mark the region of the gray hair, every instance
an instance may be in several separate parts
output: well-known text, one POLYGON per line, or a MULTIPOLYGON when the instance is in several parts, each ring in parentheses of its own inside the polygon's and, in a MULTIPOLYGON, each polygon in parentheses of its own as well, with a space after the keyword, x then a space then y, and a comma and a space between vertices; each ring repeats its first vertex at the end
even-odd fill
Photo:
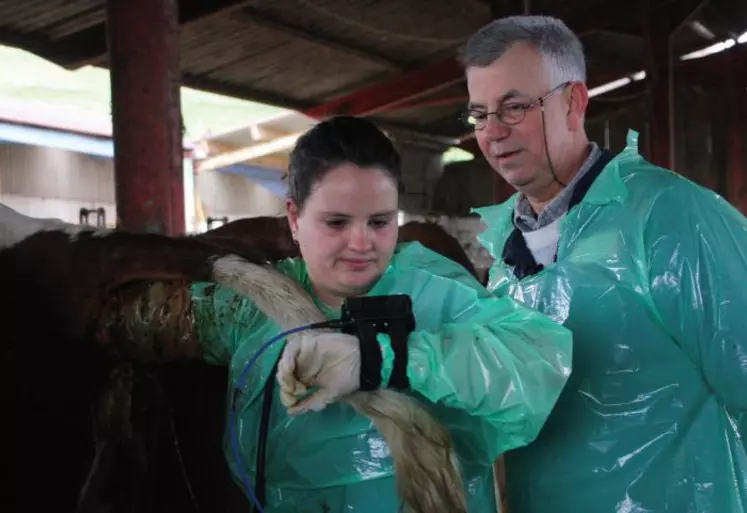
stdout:
POLYGON ((586 81, 586 66, 582 44, 577 36, 559 19, 553 17, 532 15, 532 16, 521 15, 498 19, 484 26, 471 36, 462 49, 460 55, 460 60, 465 69, 472 67, 487 67, 500 57, 514 44, 525 43, 531 46, 541 55, 552 87, 567 81, 586 81))

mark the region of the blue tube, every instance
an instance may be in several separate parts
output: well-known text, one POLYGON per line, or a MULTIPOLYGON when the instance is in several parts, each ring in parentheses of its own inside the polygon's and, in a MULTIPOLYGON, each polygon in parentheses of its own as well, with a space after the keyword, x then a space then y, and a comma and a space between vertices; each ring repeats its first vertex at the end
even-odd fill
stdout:
MULTIPOLYGON (((327 328, 339 326, 339 321, 327 321, 325 322, 315 323, 302 326, 282 332, 268 340, 251 358, 242 371, 234 388, 229 419, 229 436, 233 454, 243 486, 248 494, 258 513, 265 513, 257 498, 254 490, 250 482, 240 454, 237 430, 237 423, 238 417, 237 410, 238 400, 244 388, 248 374, 250 370, 264 351, 274 343, 292 334, 310 329, 321 328, 327 328)), ((272 375, 267 379, 273 379, 272 375)))

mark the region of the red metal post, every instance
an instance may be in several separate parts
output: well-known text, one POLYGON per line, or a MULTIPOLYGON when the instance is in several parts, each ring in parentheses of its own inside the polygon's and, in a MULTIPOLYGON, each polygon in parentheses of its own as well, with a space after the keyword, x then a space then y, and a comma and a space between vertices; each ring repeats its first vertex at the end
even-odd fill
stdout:
POLYGON ((177 14, 177 0, 107 0, 107 25, 111 78, 115 173, 115 189, 118 227, 132 231, 177 234, 185 231, 183 177, 182 173, 183 153, 180 99, 179 27, 177 14))

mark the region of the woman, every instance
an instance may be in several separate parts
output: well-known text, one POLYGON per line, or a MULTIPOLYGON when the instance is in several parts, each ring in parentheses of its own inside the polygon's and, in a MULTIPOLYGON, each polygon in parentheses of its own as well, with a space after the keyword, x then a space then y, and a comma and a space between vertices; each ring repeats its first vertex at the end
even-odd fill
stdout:
MULTIPOLYGON (((302 285, 328 319, 338 318, 341 305, 348 296, 406 294, 412 299, 416 328, 409 336, 407 372, 411 394, 422 400, 451 433, 460 458, 471 513, 496 512, 492 464, 503 452, 532 442, 548 416, 570 373, 571 333, 549 319, 510 300, 493 297, 461 266, 415 243, 397 244, 398 193, 401 180, 400 157, 389 139, 367 120, 342 116, 318 124, 299 139, 290 159, 287 218, 303 258, 284 260, 276 267, 302 285)), ((348 371, 348 376, 333 380, 318 379, 322 389, 293 405, 289 416, 274 385, 266 444, 266 466, 264 470, 265 512, 397 512, 401 506, 394 487, 393 469, 386 445, 370 421, 336 399, 358 388, 358 374, 348 371)), ((209 361, 231 364, 232 387, 255 351, 280 331, 253 303, 229 290, 209 284, 193 285, 195 317, 200 338, 209 361)), ((274 382, 273 368, 284 352, 280 341, 263 353, 249 374, 239 422, 241 463, 254 483, 265 384, 274 382)), ((320 349, 313 357, 327 360, 321 368, 346 371, 333 360, 341 355, 320 349)), ((225 451, 235 479, 242 481, 228 441, 225 451)), ((300 359, 291 363, 297 367, 320 364, 300 359)), ((359 359, 357 344, 347 348, 359 359)))

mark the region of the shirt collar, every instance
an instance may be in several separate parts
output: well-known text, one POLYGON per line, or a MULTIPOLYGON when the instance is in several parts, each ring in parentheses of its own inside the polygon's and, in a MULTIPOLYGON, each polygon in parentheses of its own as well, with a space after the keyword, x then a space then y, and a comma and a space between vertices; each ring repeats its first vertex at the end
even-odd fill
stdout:
POLYGON ((513 220, 516 227, 523 232, 536 230, 552 223, 566 213, 575 187, 578 182, 592 167, 601 154, 601 150, 596 143, 592 142, 588 145, 590 149, 589 154, 580 169, 573 178, 551 202, 547 204, 543 210, 536 216, 527 198, 524 194, 520 194, 515 206, 514 211, 513 220))

